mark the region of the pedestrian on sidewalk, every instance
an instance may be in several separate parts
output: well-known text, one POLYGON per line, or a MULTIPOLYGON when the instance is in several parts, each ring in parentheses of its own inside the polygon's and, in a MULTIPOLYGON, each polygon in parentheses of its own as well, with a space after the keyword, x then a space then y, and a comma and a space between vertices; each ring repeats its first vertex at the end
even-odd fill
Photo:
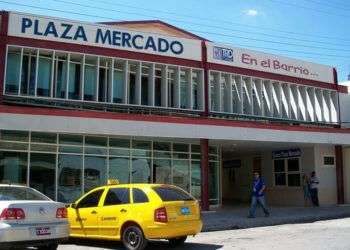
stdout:
POLYGON ((261 178, 259 172, 254 172, 253 188, 251 200, 251 205, 248 218, 255 218, 255 214, 257 205, 260 204, 265 214, 265 217, 267 217, 271 214, 269 212, 266 204, 264 192, 265 192, 266 186, 263 179, 261 178))
POLYGON ((311 174, 310 183, 310 192, 312 203, 314 207, 318 207, 319 206, 318 191, 318 187, 319 181, 316 175, 315 171, 314 170, 311 174))
POLYGON ((310 187, 310 179, 308 175, 307 174, 303 174, 302 180, 304 195, 304 206, 307 207, 308 207, 311 202, 310 187))

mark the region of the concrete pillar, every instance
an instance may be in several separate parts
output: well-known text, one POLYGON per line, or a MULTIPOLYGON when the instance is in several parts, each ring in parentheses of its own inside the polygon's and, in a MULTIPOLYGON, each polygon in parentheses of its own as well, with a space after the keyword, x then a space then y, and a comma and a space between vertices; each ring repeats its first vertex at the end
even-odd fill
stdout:
POLYGON ((203 211, 208 211, 209 209, 209 140, 207 139, 202 139, 200 140, 201 152, 201 207, 203 211))
POLYGON ((338 204, 344 204, 345 201, 344 196, 344 172, 343 155, 343 151, 342 146, 338 145, 336 146, 335 147, 336 164, 336 168, 337 188, 337 200, 338 204))

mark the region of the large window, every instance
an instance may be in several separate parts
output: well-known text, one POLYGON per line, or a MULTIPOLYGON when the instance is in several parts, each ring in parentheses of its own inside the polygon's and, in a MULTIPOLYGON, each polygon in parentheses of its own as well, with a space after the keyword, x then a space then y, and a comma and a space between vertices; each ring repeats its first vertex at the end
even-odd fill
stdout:
POLYGON ((285 159, 275 159, 274 162, 274 173, 275 185, 278 186, 300 186, 301 184, 300 163, 300 158, 289 158, 285 159))
MULTIPOLYGON (((98 186, 105 185, 108 179, 116 179, 121 183, 155 183, 176 185, 184 189, 200 199, 201 186, 200 149, 199 144, 193 144, 165 141, 156 141, 136 139, 128 137, 98 136, 17 131, 0 130, 0 183, 17 183, 32 186, 53 199, 66 203, 71 203, 85 193, 98 186)), ((209 147, 209 154, 210 168, 209 177, 210 203, 219 204, 219 171, 220 161, 217 147, 209 147)), ((291 162, 289 171, 295 170, 295 166, 291 162)))
POLYGON ((43 193, 49 197, 54 200, 56 199, 55 194, 55 183, 56 183, 55 179, 56 158, 56 154, 36 153, 32 153, 30 156, 30 181, 29 179, 30 186, 43 193))
POLYGON ((50 92, 51 88, 51 84, 52 64, 52 55, 47 51, 42 51, 39 55, 38 69, 37 84, 37 96, 49 97, 51 94, 50 92))
MULTIPOLYGON (((76 101, 100 103, 100 108, 108 104, 119 104, 182 109, 191 110, 203 110, 204 96, 202 77, 204 72, 200 69, 150 62, 121 59, 95 55, 44 49, 37 49, 13 46, 8 46, 4 94, 35 98, 40 97, 38 104, 46 104, 50 101, 59 102, 57 99, 73 100, 64 104, 76 106, 76 101)), ((86 106, 92 107, 90 103, 86 106)))
POLYGON ((10 50, 7 56, 6 81, 6 84, 5 93, 9 94, 13 94, 17 95, 19 90, 20 82, 20 77, 21 57, 21 51, 15 50, 10 50))
POLYGON ((0 151, 0 183, 26 184, 27 182, 27 162, 28 154, 23 152, 12 152, 0 151))

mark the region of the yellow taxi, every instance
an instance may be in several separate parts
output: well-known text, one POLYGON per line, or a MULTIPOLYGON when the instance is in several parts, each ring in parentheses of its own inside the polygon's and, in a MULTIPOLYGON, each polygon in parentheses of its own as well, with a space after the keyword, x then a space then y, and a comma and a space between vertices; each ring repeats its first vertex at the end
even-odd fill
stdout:
POLYGON ((171 245, 180 245, 184 243, 188 235, 196 235, 201 231, 202 227, 199 204, 195 198, 180 188, 171 185, 157 184, 116 184, 112 181, 111 184, 93 189, 80 198, 68 208, 68 216, 70 224, 70 237, 112 240, 122 241, 124 245, 127 249, 140 250, 145 248, 149 239, 168 239, 171 245))

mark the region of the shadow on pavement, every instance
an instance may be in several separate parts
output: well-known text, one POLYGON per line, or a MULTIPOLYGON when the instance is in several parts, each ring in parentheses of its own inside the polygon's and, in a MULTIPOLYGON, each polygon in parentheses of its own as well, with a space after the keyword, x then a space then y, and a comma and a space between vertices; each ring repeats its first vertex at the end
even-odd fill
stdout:
MULTIPOLYGON (((223 247, 223 245, 212 244, 194 243, 185 243, 184 245, 177 247, 171 247, 166 240, 160 240, 158 241, 150 241, 148 245, 147 250, 160 250, 171 249, 178 250, 182 249, 187 250, 185 249, 192 250, 214 250, 219 249, 223 247)), ((75 246, 84 247, 91 247, 105 249, 123 250, 124 248, 121 242, 115 241, 109 241, 87 240, 79 240, 73 239, 75 240, 70 240, 66 243, 63 245, 73 245, 71 249, 74 249, 74 244, 75 246)))

